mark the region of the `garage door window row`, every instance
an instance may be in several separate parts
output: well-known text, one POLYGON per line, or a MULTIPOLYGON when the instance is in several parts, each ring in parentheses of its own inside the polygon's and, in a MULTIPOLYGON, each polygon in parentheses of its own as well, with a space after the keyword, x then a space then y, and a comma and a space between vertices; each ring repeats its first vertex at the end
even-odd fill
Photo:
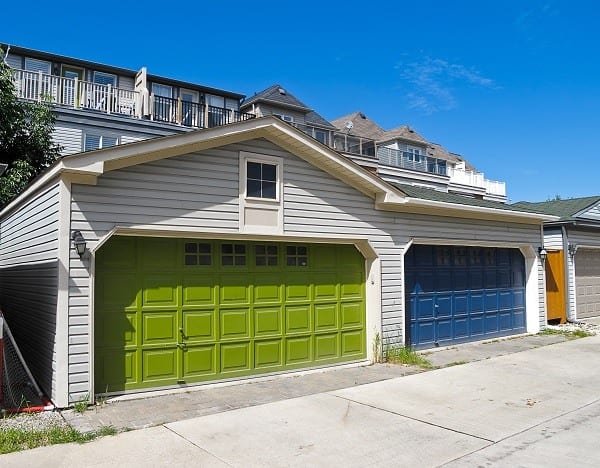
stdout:
POLYGON ((288 245, 283 248, 276 244, 255 244, 251 250, 245 243, 221 243, 217 249, 213 249, 213 244, 206 242, 185 242, 184 247, 184 266, 204 266, 209 267, 215 265, 214 250, 218 250, 220 265, 226 267, 232 266, 241 267, 248 265, 248 256, 251 256, 251 264, 257 267, 276 267, 282 264, 288 267, 308 267, 308 247, 304 245, 288 245), (284 261, 280 262, 281 250, 285 257, 284 261))

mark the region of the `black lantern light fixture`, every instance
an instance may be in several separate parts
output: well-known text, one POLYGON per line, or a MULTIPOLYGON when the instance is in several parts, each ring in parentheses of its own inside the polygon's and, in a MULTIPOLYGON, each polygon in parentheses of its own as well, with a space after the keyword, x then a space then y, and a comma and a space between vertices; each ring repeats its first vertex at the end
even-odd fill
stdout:
POLYGON ((546 259, 548 254, 546 250, 543 247, 539 247, 538 250, 538 254, 542 264, 545 264, 546 259))
POLYGON ((72 232, 72 239, 74 247, 77 253, 80 257, 85 253, 86 249, 86 241, 79 230, 77 230, 72 232))

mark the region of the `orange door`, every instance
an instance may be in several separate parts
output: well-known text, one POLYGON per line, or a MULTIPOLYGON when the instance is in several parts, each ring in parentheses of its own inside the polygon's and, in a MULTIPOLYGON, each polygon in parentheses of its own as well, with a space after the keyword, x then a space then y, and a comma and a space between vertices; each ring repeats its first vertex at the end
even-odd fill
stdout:
POLYGON ((545 265, 546 277, 546 290, 547 320, 556 320, 560 319, 560 323, 566 323, 566 310, 564 289, 565 279, 564 258, 563 251, 548 252, 545 265))

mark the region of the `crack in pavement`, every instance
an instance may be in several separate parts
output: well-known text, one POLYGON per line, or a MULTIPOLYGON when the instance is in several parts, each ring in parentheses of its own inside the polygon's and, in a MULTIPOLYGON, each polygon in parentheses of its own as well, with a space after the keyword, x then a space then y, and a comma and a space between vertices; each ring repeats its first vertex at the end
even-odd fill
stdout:
POLYGON ((187 442, 209 455, 217 459, 226 465, 232 467, 236 466, 228 462, 217 455, 213 453, 202 447, 196 443, 164 424, 160 425, 182 439, 187 442))

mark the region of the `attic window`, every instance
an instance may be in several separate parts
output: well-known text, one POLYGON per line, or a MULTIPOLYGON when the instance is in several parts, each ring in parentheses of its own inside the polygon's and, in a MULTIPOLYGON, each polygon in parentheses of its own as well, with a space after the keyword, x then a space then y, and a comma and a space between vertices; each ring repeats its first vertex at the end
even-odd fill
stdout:
POLYGON ((280 87, 278 90, 279 94, 284 95, 286 95, 286 90, 280 87))

